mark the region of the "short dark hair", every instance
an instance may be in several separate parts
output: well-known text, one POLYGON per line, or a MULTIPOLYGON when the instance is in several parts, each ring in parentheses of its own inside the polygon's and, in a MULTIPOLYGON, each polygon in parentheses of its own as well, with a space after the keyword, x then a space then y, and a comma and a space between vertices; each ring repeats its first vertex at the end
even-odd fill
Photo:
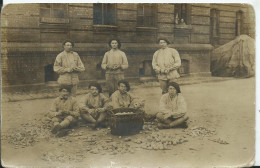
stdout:
POLYGON ((72 40, 67 39, 69 40, 67 40, 63 41, 62 45, 64 48, 64 45, 68 42, 70 42, 72 45, 73 48, 75 44, 72 40))
POLYGON ((168 90, 169 86, 172 86, 176 89, 177 93, 181 93, 180 88, 178 83, 174 82, 169 82, 167 88, 168 90))
POLYGON ((122 48, 121 47, 121 43, 119 39, 110 39, 108 43, 108 44, 110 47, 111 48, 112 48, 111 43, 113 40, 117 41, 118 45, 118 49, 122 48))
POLYGON ((97 88, 99 93, 102 93, 102 88, 100 84, 96 82, 91 82, 93 83, 90 83, 88 88, 90 89, 91 87, 92 86, 97 88))
POLYGON ((60 92, 64 89, 66 89, 70 94, 71 92, 72 86, 66 85, 61 85, 59 89, 59 93, 60 92))
POLYGON ((171 42, 166 38, 158 38, 157 43, 161 42, 160 41, 160 40, 164 40, 167 44, 171 44, 171 42))
POLYGON ((118 80, 118 85, 119 87, 121 83, 125 85, 127 89, 127 92, 130 91, 130 86, 128 81, 124 80, 120 80, 119 82, 118 80))

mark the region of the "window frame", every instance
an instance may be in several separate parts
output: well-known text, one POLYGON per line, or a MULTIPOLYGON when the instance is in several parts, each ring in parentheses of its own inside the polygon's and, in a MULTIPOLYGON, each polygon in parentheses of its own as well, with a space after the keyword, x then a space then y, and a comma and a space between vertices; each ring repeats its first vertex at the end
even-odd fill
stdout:
POLYGON ((103 26, 116 26, 117 22, 117 6, 116 4, 108 3, 99 3, 101 4, 97 3, 94 3, 93 6, 93 25, 96 26, 102 25, 103 26), (104 14, 104 5, 108 5, 109 4, 114 5, 114 13, 113 11, 114 15, 114 21, 112 22, 115 22, 111 24, 107 24, 105 23, 104 14), (101 21, 103 23, 95 23, 95 9, 94 5, 102 5, 101 14, 101 18, 102 16, 101 21))
POLYGON ((243 13, 244 15, 243 11, 240 10, 236 12, 236 34, 234 35, 238 36, 242 34, 243 34, 243 13), (240 15, 240 18, 237 17, 240 15), (240 23, 240 25, 237 24, 240 23))
POLYGON ((211 10, 210 8, 210 32, 211 44, 218 44, 218 40, 220 37, 220 10, 216 8, 212 8, 211 10), (215 33, 213 32, 216 31, 215 33), (215 26, 216 24, 216 28, 215 26))
POLYGON ((158 8, 157 4, 141 4, 137 4, 137 13, 136 17, 137 15, 136 22, 137 22, 136 26, 139 28, 156 28, 157 26, 157 14, 158 8), (150 16, 145 16, 145 6, 147 6, 151 7, 151 11, 152 15, 150 16), (153 21, 153 24, 152 25, 146 24, 147 19, 145 19, 149 17, 151 17, 153 21), (143 13, 143 15, 139 15, 138 10, 138 8, 142 5, 143 13), (139 24, 139 17, 143 17, 143 19, 142 24, 139 24))
POLYGON ((63 19, 61 18, 67 18, 68 16, 68 12, 69 14, 68 9, 68 4, 40 4, 40 17, 49 18, 59 18, 63 19), (64 13, 64 16, 62 17, 56 17, 54 16, 54 12, 55 8, 56 10, 61 9, 63 9, 64 13), (42 16, 41 11, 43 9, 49 9, 49 16, 45 17, 47 16, 42 16), (64 7, 60 8, 55 7, 55 5, 56 5, 61 5, 64 7), (49 8, 42 6, 45 5, 50 5, 50 6, 49 8))

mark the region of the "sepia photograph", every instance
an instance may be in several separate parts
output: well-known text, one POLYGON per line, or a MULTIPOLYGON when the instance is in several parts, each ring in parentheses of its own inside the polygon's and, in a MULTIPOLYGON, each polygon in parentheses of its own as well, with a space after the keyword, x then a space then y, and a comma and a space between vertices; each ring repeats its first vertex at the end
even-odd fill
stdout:
POLYGON ((255 39, 256 29, 255 10, 253 5, 238 3, 53 3, 5 4, 1 10, 1 73, 2 77, 1 90, 1 166, 6 167, 57 167, 80 168, 159 168, 182 167, 249 167, 255 164, 255 117, 256 85, 255 72, 256 48, 255 39))

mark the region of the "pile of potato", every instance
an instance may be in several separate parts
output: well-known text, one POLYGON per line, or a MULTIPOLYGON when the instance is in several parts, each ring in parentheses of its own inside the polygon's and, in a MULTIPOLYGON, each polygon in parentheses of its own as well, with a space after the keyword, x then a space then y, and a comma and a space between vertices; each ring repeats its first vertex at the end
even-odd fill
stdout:
POLYGON ((8 143, 15 145, 15 148, 19 148, 20 147, 24 148, 33 145, 36 141, 37 143, 40 139, 45 138, 50 136, 50 131, 42 126, 42 125, 34 123, 25 123, 20 126, 19 129, 12 129, 4 133, 2 133, 2 140, 7 140, 8 143))
POLYGON ((91 153, 93 154, 110 155, 114 155, 128 153, 133 153, 135 152, 134 148, 130 148, 130 145, 128 143, 124 143, 130 141, 128 140, 124 140, 124 142, 114 142, 107 140, 103 141, 102 139, 102 141, 98 141, 95 145, 96 146, 88 146, 86 150, 91 153))
POLYGON ((193 137, 202 136, 209 137, 207 136, 212 136, 212 135, 216 134, 215 131, 207 129, 208 128, 200 127, 194 127, 192 128, 187 131, 187 134, 193 137))
POLYGON ((153 150, 170 150, 172 146, 184 143, 184 142, 188 142, 187 138, 184 136, 176 136, 168 133, 154 133, 143 139, 138 139, 134 141, 137 144, 139 144, 139 147, 144 149, 153 150))
POLYGON ((114 114, 117 116, 122 115, 131 115, 136 113, 133 112, 122 112, 114 114))

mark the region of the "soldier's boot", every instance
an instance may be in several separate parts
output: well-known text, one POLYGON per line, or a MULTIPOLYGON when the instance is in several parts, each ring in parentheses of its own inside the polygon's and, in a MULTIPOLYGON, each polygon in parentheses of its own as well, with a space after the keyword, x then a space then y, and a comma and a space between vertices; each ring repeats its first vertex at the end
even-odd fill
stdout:
POLYGON ((61 129, 56 135, 56 137, 62 137, 67 135, 69 131, 68 129, 61 129))
POLYGON ((177 127, 185 123, 186 120, 187 122, 188 118, 189 117, 185 116, 183 117, 182 117, 178 119, 177 119, 169 124, 171 128, 177 127))
POLYGON ((65 128, 69 127, 69 126, 71 122, 69 119, 65 118, 61 123, 60 122, 61 128, 65 128))
POLYGON ((102 112, 104 113, 100 113, 99 117, 96 122, 96 127, 101 127, 105 128, 106 126, 105 127, 104 122, 106 118, 106 113, 102 112))
POLYGON ((62 126, 59 124, 55 124, 52 129, 51 132, 54 134, 56 134, 61 128, 62 130, 62 126))

